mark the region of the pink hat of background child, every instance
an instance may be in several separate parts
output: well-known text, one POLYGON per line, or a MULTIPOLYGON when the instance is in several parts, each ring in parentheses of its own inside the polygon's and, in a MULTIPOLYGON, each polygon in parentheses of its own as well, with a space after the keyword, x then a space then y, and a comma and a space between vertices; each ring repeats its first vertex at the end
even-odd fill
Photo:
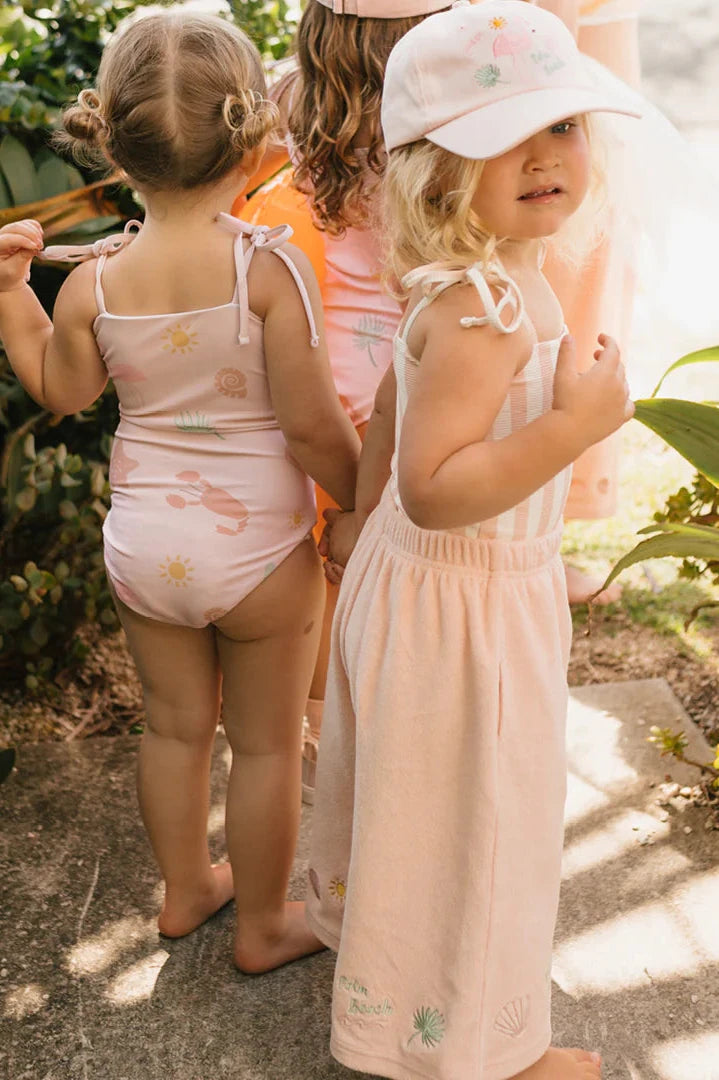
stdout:
POLYGON ((451 10, 435 14, 410 30, 393 48, 386 67, 381 114, 387 150, 425 138, 462 157, 485 160, 506 152, 542 129, 574 115, 598 110, 640 116, 627 88, 626 100, 613 86, 608 90, 599 83, 595 68, 581 55, 569 30, 557 17, 522 0, 491 0, 473 5, 461 0, 451 10))
POLYGON ((345 15, 352 15, 363 18, 394 19, 423 15, 427 15, 448 7, 448 0, 316 0, 321 4, 331 9, 334 14, 345 15))

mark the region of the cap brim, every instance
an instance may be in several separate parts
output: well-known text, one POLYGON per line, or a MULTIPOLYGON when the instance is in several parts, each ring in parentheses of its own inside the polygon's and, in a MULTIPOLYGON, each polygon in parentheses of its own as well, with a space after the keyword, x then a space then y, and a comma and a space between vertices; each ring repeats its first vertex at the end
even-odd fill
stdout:
POLYGON ((634 101, 600 89, 556 87, 536 90, 486 104, 427 133, 425 137, 437 145, 457 155, 471 159, 491 159, 509 151, 543 129, 564 119, 584 113, 599 111, 617 113, 638 118, 642 115, 634 101))

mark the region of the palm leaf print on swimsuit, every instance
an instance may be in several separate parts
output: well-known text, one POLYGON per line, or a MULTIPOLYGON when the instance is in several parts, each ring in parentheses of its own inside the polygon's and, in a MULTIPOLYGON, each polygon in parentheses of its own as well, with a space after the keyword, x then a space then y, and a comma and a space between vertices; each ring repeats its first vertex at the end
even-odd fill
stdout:
POLYGON ((376 368, 377 364, 372 351, 373 345, 376 349, 381 344, 387 325, 380 319, 373 315, 363 315, 353 329, 354 338, 353 342, 354 348, 363 351, 367 351, 371 364, 376 368))

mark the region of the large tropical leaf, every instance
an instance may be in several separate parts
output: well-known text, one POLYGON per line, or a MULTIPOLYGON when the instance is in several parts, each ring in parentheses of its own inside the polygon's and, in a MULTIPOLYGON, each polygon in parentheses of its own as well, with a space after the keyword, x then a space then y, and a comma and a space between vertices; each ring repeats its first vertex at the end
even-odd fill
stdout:
POLYGON ((719 362, 719 346, 715 346, 691 352, 683 356, 673 363, 664 373, 651 394, 651 398, 655 398, 664 381, 670 373, 680 368, 698 363, 709 362, 719 362))
POLYGON ((653 398, 636 401, 635 417, 659 435, 715 485, 719 487, 719 408, 712 405, 670 398, 653 398))
POLYGON ((719 529, 705 526, 687 525, 676 523, 664 523, 660 525, 651 526, 641 532, 645 533, 650 531, 659 533, 640 542, 637 546, 620 559, 612 569, 601 589, 606 589, 617 576, 630 566, 647 559, 671 556, 682 558, 696 558, 708 561, 719 560, 719 529))
POLYGON ((0 168, 15 204, 30 203, 38 199, 40 195, 36 172, 31 156, 25 147, 11 135, 5 135, 0 144, 0 168))

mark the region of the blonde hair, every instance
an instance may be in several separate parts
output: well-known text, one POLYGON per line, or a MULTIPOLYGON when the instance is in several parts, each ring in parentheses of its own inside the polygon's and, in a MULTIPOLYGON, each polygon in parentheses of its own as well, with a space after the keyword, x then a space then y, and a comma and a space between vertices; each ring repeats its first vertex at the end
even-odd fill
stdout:
POLYGON ((277 107, 267 99, 264 74, 259 53, 244 32, 218 17, 186 13, 161 13, 138 20, 114 36, 104 50, 98 74, 96 90, 83 90, 63 117, 64 130, 56 140, 84 163, 96 166, 119 166, 140 190, 189 189, 221 179, 271 132, 279 119, 277 107))
MULTIPOLYGON (((386 284, 395 296, 403 299, 409 292, 400 284, 405 275, 418 267, 432 264, 443 270, 463 270, 480 260, 490 270, 493 257, 507 240, 493 235, 472 208, 472 201, 486 162, 460 157, 426 140, 422 140, 391 150, 385 174, 383 218, 386 284)), ((604 172, 601 153, 592 118, 585 114, 581 120, 589 141, 591 160, 590 188, 583 206, 557 236, 547 241, 558 255, 573 265, 580 265, 602 236, 603 226, 600 210, 604 200, 604 172)))
POLYGON ((362 18, 351 15, 337 15, 316 0, 310 0, 299 25, 296 47, 300 72, 297 94, 289 120, 289 130, 299 158, 295 168, 295 186, 309 195, 317 226, 333 236, 342 236, 349 226, 365 227, 370 224, 371 198, 384 171, 386 158, 379 120, 381 97, 387 60, 394 45, 409 29, 423 20, 423 15, 396 19, 362 18), (352 145, 363 121, 368 118, 372 126, 367 147, 358 153, 352 145))

